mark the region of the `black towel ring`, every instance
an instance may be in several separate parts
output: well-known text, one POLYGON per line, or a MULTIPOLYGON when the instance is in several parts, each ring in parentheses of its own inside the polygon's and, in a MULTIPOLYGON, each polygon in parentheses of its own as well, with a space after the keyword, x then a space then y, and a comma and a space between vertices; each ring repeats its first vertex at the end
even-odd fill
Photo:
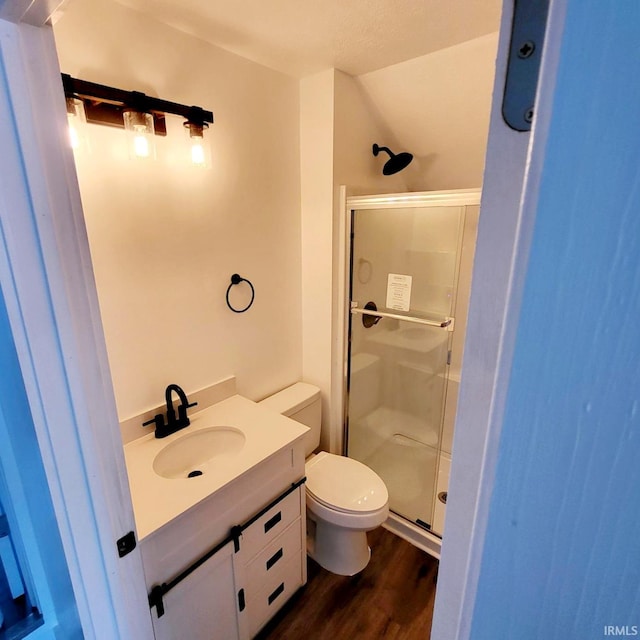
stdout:
POLYGON ((255 295, 255 291, 252 283, 248 280, 242 277, 238 274, 233 274, 231 277, 231 283, 228 288, 226 292, 226 302, 229 309, 236 313, 242 313, 248 310, 252 305, 254 301, 255 295), (229 299, 229 296, 232 286, 236 285, 242 282, 246 282, 249 286, 251 290, 251 298, 247 306, 241 309, 237 309, 232 306, 229 299))

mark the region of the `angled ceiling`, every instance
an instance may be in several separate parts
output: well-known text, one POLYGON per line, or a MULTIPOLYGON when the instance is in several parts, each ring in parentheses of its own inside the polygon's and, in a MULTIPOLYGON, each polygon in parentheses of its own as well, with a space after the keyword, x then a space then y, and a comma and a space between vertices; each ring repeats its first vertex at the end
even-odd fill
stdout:
POLYGON ((185 32, 249 59, 292 76, 301 77, 332 67, 356 76, 458 44, 497 31, 503 0, 181 0, 117 0, 123 4, 185 32))

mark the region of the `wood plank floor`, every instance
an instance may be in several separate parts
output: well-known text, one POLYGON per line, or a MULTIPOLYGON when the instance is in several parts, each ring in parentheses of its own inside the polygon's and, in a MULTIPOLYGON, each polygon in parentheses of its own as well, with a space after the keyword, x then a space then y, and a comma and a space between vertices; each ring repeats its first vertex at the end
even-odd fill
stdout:
POLYGON ((337 576, 326 571, 310 559, 308 563, 308 583, 259 634, 255 640, 428 640, 430 636, 438 561, 381 527, 368 534, 373 557, 364 572, 352 577, 337 576))

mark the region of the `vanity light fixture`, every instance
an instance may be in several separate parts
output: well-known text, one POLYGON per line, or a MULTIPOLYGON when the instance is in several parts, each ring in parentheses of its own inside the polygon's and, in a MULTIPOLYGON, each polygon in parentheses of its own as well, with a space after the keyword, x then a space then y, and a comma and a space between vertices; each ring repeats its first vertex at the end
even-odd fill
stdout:
POLYGON ((149 96, 137 91, 128 91, 74 78, 67 74, 62 74, 62 80, 68 108, 71 100, 81 102, 84 108, 87 123, 124 128, 129 132, 130 144, 130 156, 138 158, 150 158, 155 157, 154 135, 166 136, 166 114, 181 116, 186 119, 190 131, 193 124, 195 134, 194 138, 199 140, 200 147, 191 153, 194 164, 206 165, 207 150, 204 144, 204 130, 214 121, 212 112, 198 107, 184 105, 149 96))

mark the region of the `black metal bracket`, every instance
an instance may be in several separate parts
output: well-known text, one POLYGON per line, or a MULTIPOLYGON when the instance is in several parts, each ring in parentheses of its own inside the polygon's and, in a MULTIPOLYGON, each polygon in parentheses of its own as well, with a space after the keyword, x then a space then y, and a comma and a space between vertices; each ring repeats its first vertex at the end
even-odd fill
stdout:
POLYGON ((157 616, 158 618, 163 616, 165 612, 164 606, 163 597, 167 590, 167 585, 163 583, 162 585, 158 585, 153 588, 150 593, 148 599, 150 608, 156 607, 157 616))
POLYGON ((117 548, 119 557, 123 557, 132 551, 136 548, 136 539, 134 531, 130 531, 124 536, 117 540, 117 548))
POLYGON ((549 0, 514 0, 513 17, 507 69, 502 108, 502 115, 508 126, 517 131, 527 131, 531 129, 535 111, 535 101, 549 5, 549 0))
POLYGON ((238 553, 240 549, 240 541, 242 534, 242 529, 243 529, 241 525, 236 525, 231 528, 230 535, 233 541, 234 545, 234 553, 238 553))

